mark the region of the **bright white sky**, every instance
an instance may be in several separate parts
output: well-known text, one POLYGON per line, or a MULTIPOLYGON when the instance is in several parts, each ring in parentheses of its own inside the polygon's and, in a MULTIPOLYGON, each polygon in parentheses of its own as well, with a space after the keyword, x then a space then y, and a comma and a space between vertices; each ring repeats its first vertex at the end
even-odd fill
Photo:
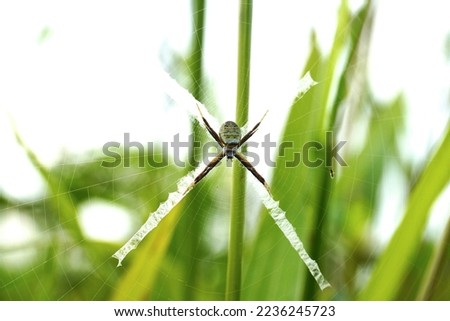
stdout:
MULTIPOLYGON (((191 35, 189 1, 82 1, 4 1, 0 2, 0 131, 3 155, 0 159, 0 191, 16 198, 25 200, 42 193, 42 181, 29 164, 22 150, 15 143, 11 127, 11 118, 26 142, 46 165, 54 163, 65 149, 73 153, 97 150, 107 141, 123 141, 123 132, 130 132, 133 139, 141 142, 168 140, 176 133, 188 133, 190 119, 176 108, 165 106, 164 93, 154 72, 159 66, 162 43, 182 54, 186 52, 191 35), (43 41, 38 41, 46 28, 50 33, 43 41)), ((370 57, 368 64, 371 87, 379 99, 388 100, 404 90, 408 104, 408 131, 405 137, 405 153, 421 160, 441 134, 449 116, 450 64, 444 53, 450 30, 450 1, 386 1, 379 0, 370 57)), ((295 84, 309 50, 309 36, 311 28, 317 29, 319 42, 325 51, 330 47, 336 24, 337 0, 305 1, 279 1, 275 7, 273 1, 255 0, 252 69, 251 122, 258 120, 266 109, 276 111, 269 114, 271 128, 281 128, 292 95, 287 94, 288 86, 278 84, 295 84)), ((237 20, 238 5, 236 1, 208 1, 205 46, 205 63, 209 80, 218 103, 220 121, 234 118, 237 20)), ((349 1, 355 8, 362 1, 349 1)), ((276 138, 280 133, 271 131, 271 136, 276 138)))

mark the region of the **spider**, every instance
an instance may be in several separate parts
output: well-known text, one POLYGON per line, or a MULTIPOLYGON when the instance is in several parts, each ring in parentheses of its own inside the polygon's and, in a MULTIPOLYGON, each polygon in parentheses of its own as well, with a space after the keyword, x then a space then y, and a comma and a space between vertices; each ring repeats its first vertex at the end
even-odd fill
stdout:
POLYGON ((234 157, 238 159, 241 164, 251 172, 266 189, 271 196, 272 194, 269 185, 265 180, 256 170, 253 166, 238 149, 255 133, 267 113, 265 113, 260 121, 248 132, 241 138, 241 129, 234 121, 227 121, 220 126, 219 134, 211 127, 203 115, 198 104, 197 108, 208 131, 211 135, 222 148, 222 150, 207 164, 205 169, 199 174, 195 178, 192 184, 188 187, 184 193, 185 194, 189 191, 215 167, 225 156, 230 160, 234 157))

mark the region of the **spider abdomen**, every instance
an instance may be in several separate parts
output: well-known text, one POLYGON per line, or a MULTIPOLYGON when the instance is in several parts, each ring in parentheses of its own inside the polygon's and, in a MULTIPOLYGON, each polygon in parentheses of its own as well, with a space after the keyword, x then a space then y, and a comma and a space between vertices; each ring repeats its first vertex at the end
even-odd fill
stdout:
POLYGON ((236 145, 236 147, 239 143, 241 138, 241 131, 239 127, 235 122, 231 121, 227 121, 220 127, 219 134, 219 135, 222 140, 225 144, 226 145, 232 145, 230 146, 236 145))
POLYGON ((221 125, 219 132, 219 135, 225 145, 224 148, 224 152, 227 158, 229 159, 233 158, 239 145, 241 138, 241 131, 238 125, 232 121, 228 121, 221 125))

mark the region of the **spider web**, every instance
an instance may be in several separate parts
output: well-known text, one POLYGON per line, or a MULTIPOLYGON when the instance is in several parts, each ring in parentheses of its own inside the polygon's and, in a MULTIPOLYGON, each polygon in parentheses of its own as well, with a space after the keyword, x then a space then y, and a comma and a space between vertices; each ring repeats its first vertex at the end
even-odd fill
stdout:
MULTIPOLYGON (((178 183, 177 192, 170 193, 168 199, 160 205, 156 211, 151 213, 148 219, 126 244, 117 251, 113 256, 118 259, 119 267, 129 252, 137 247, 147 234, 157 227, 160 221, 171 212, 173 208, 177 205, 192 188, 191 186, 194 182, 194 180, 207 166, 203 166, 198 168, 182 178, 178 183)), ((287 219, 285 213, 269 193, 265 193, 262 199, 265 206, 281 230, 307 266, 322 290, 330 286, 328 282, 322 274, 316 262, 311 259, 305 249, 302 242, 297 235, 293 226, 287 219)), ((169 90, 170 94, 174 100, 183 105, 190 106, 196 105, 200 109, 205 109, 203 105, 190 96, 188 92, 184 90, 170 78, 162 73, 161 77, 169 90)), ((308 72, 299 83, 297 96, 301 97, 316 83, 311 77, 308 72)), ((203 123, 200 115, 197 117, 199 122, 203 123)), ((201 112, 204 117, 206 112, 201 112)), ((211 118, 210 114, 207 118, 211 118)))

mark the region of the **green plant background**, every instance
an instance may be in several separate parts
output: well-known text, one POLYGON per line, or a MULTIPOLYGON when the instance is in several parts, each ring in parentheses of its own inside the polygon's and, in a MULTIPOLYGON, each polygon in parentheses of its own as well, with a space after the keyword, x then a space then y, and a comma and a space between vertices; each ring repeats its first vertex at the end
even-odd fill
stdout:
MULTIPOLYGON (((448 218, 443 234, 434 240, 423 236, 432 205, 450 181, 450 137, 448 128, 420 168, 413 167, 410 161, 401 157, 397 142, 402 133, 407 106, 401 94, 391 102, 377 102, 366 82, 367 47, 371 40, 373 12, 369 1, 357 12, 351 13, 346 1, 341 2, 334 41, 329 53, 320 52, 313 32, 310 39, 310 53, 302 75, 309 70, 318 84, 299 100, 294 98, 280 141, 292 141, 295 148, 277 156, 278 164, 291 159, 293 150, 300 149, 304 142, 313 140, 324 142, 326 131, 352 130, 353 123, 342 123, 343 108, 347 108, 352 119, 363 119, 367 125, 365 143, 357 150, 344 154, 348 167, 335 169, 337 178, 331 179, 327 168, 276 167, 270 180, 274 195, 296 228, 310 255, 317 260, 323 273, 334 287, 322 292, 262 206, 255 224, 247 224, 243 245, 241 300, 450 300, 450 283, 446 279, 450 266, 450 224, 448 218), (395 164, 410 186, 398 228, 384 247, 373 239, 372 231, 377 219, 376 209, 380 196, 379 189, 387 167, 395 164), (355 87, 360 88, 356 98, 345 104, 355 87)), ((247 187, 245 194, 231 195, 230 169, 220 166, 198 185, 125 260, 123 267, 116 267, 117 261, 110 257, 121 245, 94 241, 85 237, 78 218, 79 206, 98 199, 122 206, 137 214, 141 223, 176 187, 176 182, 188 171, 172 164, 165 168, 139 167, 139 156, 133 157, 131 168, 107 168, 100 166, 102 157, 85 162, 45 168, 16 132, 18 140, 27 152, 28 157, 47 183, 46 197, 25 203, 16 201, 0 194, 0 216, 16 210, 31 217, 38 225, 42 234, 40 240, 19 248, 0 248, 0 254, 5 255, 24 250, 36 251, 37 257, 30 268, 0 267, 0 300, 224 300, 227 281, 227 251, 216 246, 217 238, 227 233, 215 233, 218 222, 227 230, 231 199, 238 198, 247 202, 258 202, 247 187)), ((193 0, 192 14, 196 30, 190 57, 175 57, 169 67, 176 78, 182 79, 196 98, 202 101, 203 86, 202 55, 205 2, 193 0)), ((192 124, 196 140, 205 141, 211 140, 197 123, 192 124)))

